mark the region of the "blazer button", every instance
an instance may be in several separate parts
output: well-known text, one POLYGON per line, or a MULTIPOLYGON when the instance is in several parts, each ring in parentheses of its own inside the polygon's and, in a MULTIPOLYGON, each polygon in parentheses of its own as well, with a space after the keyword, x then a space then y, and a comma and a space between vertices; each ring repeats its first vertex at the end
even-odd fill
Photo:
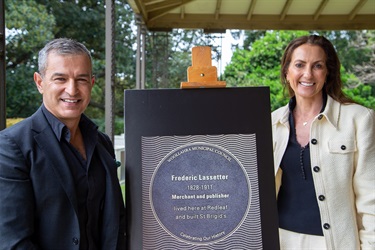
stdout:
POLYGON ((327 230, 330 229, 330 225, 328 223, 324 223, 323 228, 327 230))
POLYGON ((116 161, 116 166, 119 167, 121 166, 121 162, 120 161, 116 161))
POLYGON ((75 236, 72 240, 72 242, 74 245, 78 245, 79 243, 78 237, 77 239, 75 236))
POLYGON ((342 150, 346 150, 346 146, 344 145, 342 145, 341 148, 342 150))
POLYGON ((321 201, 324 201, 325 200, 325 196, 323 195, 319 195, 318 199, 321 201))
POLYGON ((311 142, 314 146, 315 145, 317 144, 317 140, 316 139, 312 139, 311 142))
POLYGON ((320 170, 321 169, 317 166, 316 165, 313 169, 314 172, 319 172, 320 170))

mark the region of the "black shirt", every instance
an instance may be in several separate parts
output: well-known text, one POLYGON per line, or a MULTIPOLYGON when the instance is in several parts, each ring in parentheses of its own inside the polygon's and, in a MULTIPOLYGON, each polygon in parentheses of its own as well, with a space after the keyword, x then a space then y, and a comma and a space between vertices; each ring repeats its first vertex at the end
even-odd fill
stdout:
MULTIPOLYGON (((289 117, 290 131, 289 141, 280 166, 283 170, 282 181, 278 196, 279 227, 291 231, 305 234, 318 235, 323 236, 319 207, 318 206, 311 169, 310 152, 309 144, 303 147, 301 147, 297 140, 294 121, 292 112, 296 105, 295 98, 292 98, 289 104, 290 113, 289 117)), ((321 113, 325 108, 326 98, 324 98, 324 103, 321 113)))
POLYGON ((79 125, 84 141, 86 153, 86 161, 81 155, 75 147, 70 144, 70 132, 68 128, 45 108, 43 104, 42 110, 54 132, 59 142, 68 164, 74 180, 78 206, 77 216, 79 221, 80 233, 80 249, 85 250, 93 250, 100 249, 100 243, 102 216, 101 212, 103 208, 105 192, 105 171, 98 157, 95 153, 95 149, 98 142, 98 135, 97 126, 93 123, 84 115, 82 115, 79 125))

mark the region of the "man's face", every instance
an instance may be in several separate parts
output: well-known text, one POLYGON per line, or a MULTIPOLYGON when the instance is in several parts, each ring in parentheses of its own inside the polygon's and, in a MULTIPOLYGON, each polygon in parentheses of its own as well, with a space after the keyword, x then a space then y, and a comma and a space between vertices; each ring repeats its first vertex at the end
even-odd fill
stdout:
POLYGON ((88 56, 84 54, 74 55, 60 55, 53 52, 48 55, 47 62, 47 67, 43 77, 38 73, 34 73, 34 80, 40 93, 43 95, 43 102, 46 108, 56 117, 65 124, 79 122, 81 115, 89 104, 91 96, 91 91, 94 84, 94 78, 92 77, 91 66, 88 56))

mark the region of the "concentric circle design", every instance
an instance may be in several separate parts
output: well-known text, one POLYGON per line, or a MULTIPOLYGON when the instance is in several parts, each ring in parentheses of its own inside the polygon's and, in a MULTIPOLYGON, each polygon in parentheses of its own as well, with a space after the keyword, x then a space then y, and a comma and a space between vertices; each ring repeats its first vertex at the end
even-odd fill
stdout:
POLYGON ((150 197, 151 207, 158 222, 172 237, 187 243, 197 245, 212 244, 222 240, 234 233, 240 226, 246 216, 250 207, 250 183, 244 168, 234 155, 225 149, 216 145, 205 143, 191 143, 177 148, 164 157, 155 170, 152 177, 150 188, 150 197))

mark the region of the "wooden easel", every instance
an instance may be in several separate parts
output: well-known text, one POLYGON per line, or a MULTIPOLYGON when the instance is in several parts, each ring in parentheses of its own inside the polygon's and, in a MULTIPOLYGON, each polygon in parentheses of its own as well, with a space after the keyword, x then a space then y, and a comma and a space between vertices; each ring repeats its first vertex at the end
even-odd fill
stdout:
POLYGON ((191 88, 221 88, 226 87, 226 81, 217 81, 217 68, 214 66, 212 66, 211 57, 211 48, 208 46, 198 46, 192 48, 192 66, 188 67, 187 74, 188 82, 181 82, 180 89, 191 88))

